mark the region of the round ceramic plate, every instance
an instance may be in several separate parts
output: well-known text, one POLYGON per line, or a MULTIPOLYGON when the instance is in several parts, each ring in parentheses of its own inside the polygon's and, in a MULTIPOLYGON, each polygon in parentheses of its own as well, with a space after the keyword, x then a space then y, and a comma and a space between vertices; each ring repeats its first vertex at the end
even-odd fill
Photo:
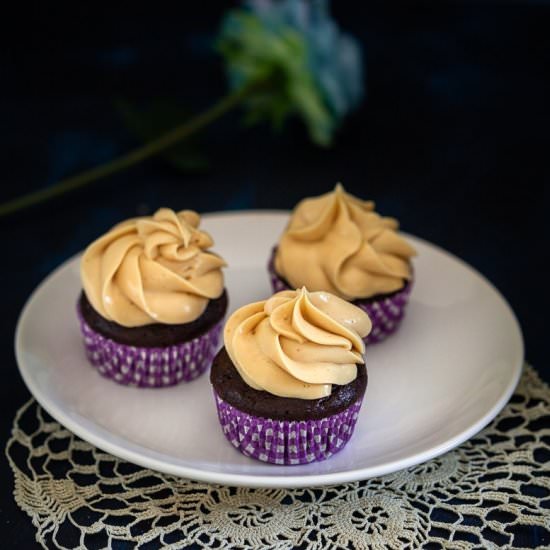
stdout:
MULTIPOLYGON (((383 475, 427 460, 454 448, 484 427, 503 408, 517 384, 523 361, 522 335, 512 310, 493 286, 468 265, 440 248, 409 235, 419 254, 415 262, 416 281, 404 322, 397 333, 384 342, 367 348, 369 384, 354 436, 344 450, 327 461, 301 466, 273 466, 245 457, 228 443, 220 430, 208 374, 192 382, 165 389, 139 389, 121 386, 103 377, 86 362, 74 307, 80 290, 78 258, 71 259, 49 276, 32 295, 21 314, 16 333, 16 352, 21 374, 36 399, 55 419, 82 438, 112 454, 150 469, 203 481, 254 487, 297 487, 339 483, 383 475)), ((215 237, 216 249, 227 261, 226 282, 230 298, 230 312, 244 304, 262 299, 270 294, 266 265, 269 254, 289 218, 286 212, 247 212, 205 215, 202 224, 215 237)))

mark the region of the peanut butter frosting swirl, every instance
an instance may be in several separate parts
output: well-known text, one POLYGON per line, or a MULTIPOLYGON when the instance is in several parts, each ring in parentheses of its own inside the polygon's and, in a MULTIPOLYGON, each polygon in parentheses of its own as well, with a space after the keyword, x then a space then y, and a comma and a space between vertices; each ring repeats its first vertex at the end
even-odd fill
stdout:
POLYGON ((309 292, 303 287, 301 290, 279 292, 267 300, 249 304, 234 312, 225 325, 224 334, 225 346, 228 354, 244 381, 252 388, 265 391, 277 396, 307 399, 317 399, 331 395, 332 384, 343 385, 351 382, 357 377, 357 365, 363 365, 364 343, 362 339, 371 331, 371 321, 363 310, 327 292, 309 292))
POLYGON ((161 208, 152 216, 131 219, 117 225, 87 248, 81 261, 81 278, 85 294, 95 310, 106 319, 127 327, 134 327, 155 323, 174 324, 187 323, 195 320, 203 313, 210 299, 219 298, 223 292, 224 280, 221 268, 226 265, 223 259, 207 250, 214 244, 209 234, 199 229, 200 217, 195 211, 185 210, 177 213, 167 208, 161 208))
POLYGON ((295 289, 305 285, 310 291, 324 290, 349 300, 369 297, 398 290, 403 286, 403 280, 411 278, 410 258, 417 253, 398 232, 398 223, 395 219, 381 216, 374 211, 375 206, 372 201, 363 201, 345 192, 339 183, 334 191, 314 198, 305 199, 299 203, 293 212, 289 223, 278 245, 275 261, 275 271, 295 289))

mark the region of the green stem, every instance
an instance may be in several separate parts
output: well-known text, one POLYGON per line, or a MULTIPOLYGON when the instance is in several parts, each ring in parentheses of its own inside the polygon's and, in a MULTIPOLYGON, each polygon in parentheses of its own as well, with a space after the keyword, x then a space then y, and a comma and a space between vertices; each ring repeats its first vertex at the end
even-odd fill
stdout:
POLYGON ((226 96, 207 110, 189 121, 177 127, 148 143, 120 157, 71 177, 62 180, 55 184, 39 190, 16 198, 0 205, 0 218, 36 204, 58 196, 86 185, 94 181, 136 164, 168 148, 183 139, 202 129, 242 102, 259 85, 250 83, 226 96))

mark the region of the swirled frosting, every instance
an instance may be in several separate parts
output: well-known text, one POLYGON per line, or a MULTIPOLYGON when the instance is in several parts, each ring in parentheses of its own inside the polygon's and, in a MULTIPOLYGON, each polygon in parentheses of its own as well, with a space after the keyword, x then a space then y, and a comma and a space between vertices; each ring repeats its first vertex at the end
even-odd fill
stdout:
POLYGON ((195 211, 185 210, 177 213, 167 208, 161 208, 153 216, 131 219, 117 225, 87 248, 81 261, 81 278, 85 294, 95 310, 106 319, 127 327, 141 326, 154 323, 174 324, 187 323, 197 319, 204 311, 210 299, 219 298, 223 292, 224 282, 221 268, 226 265, 223 259, 207 250, 214 244, 209 234, 198 229, 200 217, 195 211))
POLYGON ((371 331, 371 322, 367 314, 359 308, 327 292, 309 292, 303 287, 301 290, 279 292, 267 300, 246 305, 234 312, 225 325, 224 340, 227 352, 244 381, 254 389, 266 391, 277 396, 307 399, 317 399, 331 395, 332 384, 343 385, 351 382, 357 377, 357 364, 363 364, 364 343, 362 339, 371 331))
POLYGON ((293 212, 289 223, 279 242, 275 259, 275 269, 294 289, 305 285, 311 291, 324 290, 349 300, 369 297, 398 290, 403 286, 403 280, 411 277, 410 258, 417 253, 397 232, 398 223, 395 219, 382 217, 374 211, 374 202, 363 201, 345 192, 339 183, 334 191, 314 198, 305 199, 299 203, 293 212))

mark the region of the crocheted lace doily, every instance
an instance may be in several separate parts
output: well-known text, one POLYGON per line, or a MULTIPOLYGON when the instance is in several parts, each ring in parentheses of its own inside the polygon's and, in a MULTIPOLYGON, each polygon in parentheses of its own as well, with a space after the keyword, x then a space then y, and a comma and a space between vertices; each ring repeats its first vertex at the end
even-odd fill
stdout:
POLYGON ((15 500, 32 519, 38 541, 46 548, 180 548, 188 546, 215 548, 262 548, 318 550, 329 548, 442 548, 451 549, 508 547, 520 548, 529 544, 550 545, 550 390, 528 365, 515 394, 505 409, 486 429, 454 451, 415 467, 385 477, 330 487, 291 490, 247 489, 199 483, 146 470, 113 457, 74 436, 47 415, 33 399, 19 409, 6 451, 15 478, 15 500))

